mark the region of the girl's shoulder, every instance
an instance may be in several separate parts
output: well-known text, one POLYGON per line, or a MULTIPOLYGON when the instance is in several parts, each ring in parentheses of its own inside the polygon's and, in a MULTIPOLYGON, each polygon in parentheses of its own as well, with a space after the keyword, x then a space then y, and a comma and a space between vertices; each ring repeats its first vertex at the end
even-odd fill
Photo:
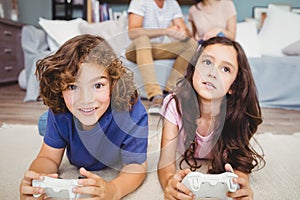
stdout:
POLYGON ((176 99, 176 94, 172 93, 170 94, 168 94, 164 99, 163 104, 160 111, 160 112, 163 116, 165 112, 166 113, 167 110, 174 112, 175 112, 177 108, 176 104, 177 104, 175 97, 176 99))

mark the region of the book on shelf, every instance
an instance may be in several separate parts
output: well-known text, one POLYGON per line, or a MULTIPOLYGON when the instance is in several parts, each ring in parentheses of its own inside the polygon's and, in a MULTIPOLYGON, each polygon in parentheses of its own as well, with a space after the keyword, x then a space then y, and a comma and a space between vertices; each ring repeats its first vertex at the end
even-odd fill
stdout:
POLYGON ((91 5, 91 12, 92 16, 91 18, 91 22, 101 22, 109 20, 113 20, 114 18, 112 10, 109 4, 105 3, 101 3, 97 0, 92 0, 91 5))

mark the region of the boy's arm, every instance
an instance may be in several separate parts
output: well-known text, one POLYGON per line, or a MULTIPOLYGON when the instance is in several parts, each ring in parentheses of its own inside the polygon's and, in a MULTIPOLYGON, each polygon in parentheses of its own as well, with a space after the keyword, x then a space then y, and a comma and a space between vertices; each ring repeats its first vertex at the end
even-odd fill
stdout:
POLYGON ((65 149, 63 148, 57 149, 49 146, 43 142, 42 145, 41 149, 35 160, 34 160, 30 166, 29 170, 30 170, 41 173, 48 174, 57 173, 63 157, 64 151, 65 149))
POLYGON ((40 152, 32 163, 28 171, 26 171, 22 180, 20 183, 20 199, 31 199, 33 194, 43 194, 44 190, 40 188, 33 188, 31 183, 33 179, 40 180, 42 180, 40 175, 49 175, 52 177, 57 177, 58 175, 57 176, 58 169, 62 159, 64 151, 64 148, 60 149, 56 149, 49 146, 43 142, 42 145, 40 152))
POLYGON ((122 170, 116 178, 109 182, 114 185, 114 186, 116 190, 115 190, 117 197, 117 199, 121 199, 121 198, 137 189, 142 183, 144 180, 146 176, 147 162, 142 163, 144 164, 131 164, 124 166, 122 170))
POLYGON ((120 199, 138 188, 144 180, 146 176, 147 163, 146 162, 142 164, 131 164, 125 165, 117 177, 112 180, 108 182, 96 174, 86 170, 84 168, 80 168, 80 174, 87 178, 78 180, 79 184, 85 187, 77 187, 73 188, 73 192, 81 194, 86 194, 91 195, 98 198, 96 199, 108 199, 115 200, 120 199))

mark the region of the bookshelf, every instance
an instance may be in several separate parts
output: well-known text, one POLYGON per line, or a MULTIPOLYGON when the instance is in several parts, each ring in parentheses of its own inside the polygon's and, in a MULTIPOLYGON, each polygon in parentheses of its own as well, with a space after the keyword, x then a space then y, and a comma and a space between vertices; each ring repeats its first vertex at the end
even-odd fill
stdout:
MULTIPOLYGON (((92 9, 92 0, 82 0, 82 4, 74 4, 74 0, 52 0, 52 19, 60 19, 69 20, 74 18, 74 14, 73 16, 75 10, 79 10, 82 14, 82 18, 86 20, 91 23, 93 22, 92 17, 93 16, 92 9)), ((130 0, 100 0, 100 3, 107 3, 110 5, 128 5, 130 2, 130 0)), ((180 5, 191 5, 195 3, 195 0, 177 0, 180 5)))
MULTIPOLYGON (((90 23, 92 23, 93 22, 92 17, 93 13, 92 12, 92 0, 84 0, 84 8, 86 8, 86 13, 84 15, 86 20, 90 23)), ((106 1, 100 0, 101 3, 107 3, 111 5, 118 4, 125 4, 125 5, 130 3, 130 0, 108 0, 106 1)), ((177 0, 180 5, 191 5, 195 3, 195 0, 177 0)))

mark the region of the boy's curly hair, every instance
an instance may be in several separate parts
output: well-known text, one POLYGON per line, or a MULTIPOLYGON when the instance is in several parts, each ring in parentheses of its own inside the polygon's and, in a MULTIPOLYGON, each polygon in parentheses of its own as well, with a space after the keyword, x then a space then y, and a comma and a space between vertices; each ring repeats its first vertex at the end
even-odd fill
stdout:
POLYGON ((120 111, 130 110, 132 106, 136 103, 138 96, 134 82, 132 73, 122 65, 120 58, 119 60, 111 47, 102 37, 86 34, 75 37, 69 40, 62 45, 55 54, 46 57, 38 61, 37 64, 36 74, 40 83, 40 95, 46 105, 56 113, 64 113, 68 111, 62 95, 62 91, 66 90, 69 84, 75 82, 79 72, 80 67, 82 63, 93 63, 105 67, 109 75, 111 90, 111 96, 115 100, 111 101, 113 109, 120 111))

